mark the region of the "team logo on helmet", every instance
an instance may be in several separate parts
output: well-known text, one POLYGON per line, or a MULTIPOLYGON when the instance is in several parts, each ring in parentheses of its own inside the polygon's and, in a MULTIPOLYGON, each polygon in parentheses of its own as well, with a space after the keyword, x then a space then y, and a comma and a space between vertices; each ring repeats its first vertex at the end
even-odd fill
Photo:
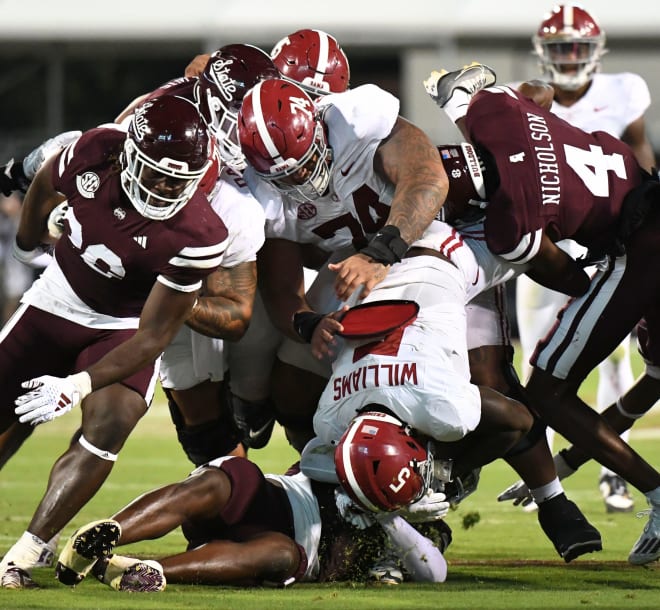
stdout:
POLYGON ((238 88, 235 81, 230 75, 231 68, 234 62, 233 59, 228 59, 218 58, 217 60, 213 61, 210 67, 210 71, 215 79, 215 82, 220 93, 226 102, 232 102, 236 95, 238 88))
POLYGON ((139 141, 142 141, 148 129, 148 121, 145 115, 148 109, 152 107, 153 103, 149 101, 145 101, 135 110, 133 118, 133 128, 135 139, 139 141))
POLYGON ((84 197, 89 199, 93 198, 100 185, 100 180, 98 175, 94 172, 88 171, 80 176, 76 176, 76 185, 80 194, 84 197))

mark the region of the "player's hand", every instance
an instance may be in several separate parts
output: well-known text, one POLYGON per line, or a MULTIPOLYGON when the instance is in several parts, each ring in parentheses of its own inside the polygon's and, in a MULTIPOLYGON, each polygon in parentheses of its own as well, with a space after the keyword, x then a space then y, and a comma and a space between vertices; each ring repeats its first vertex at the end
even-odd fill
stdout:
POLYGON ((524 507, 534 502, 528 487, 522 480, 519 480, 498 495, 497 500, 501 502, 512 500, 514 506, 522 505, 524 507))
POLYGON ((23 382, 21 386, 29 391, 19 396, 15 401, 16 406, 15 412, 19 417, 19 422, 34 425, 50 421, 66 413, 79 404, 91 391, 91 381, 89 375, 84 372, 62 378, 46 375, 23 382))
POLYGON ((65 200, 54 208, 51 212, 48 218, 47 224, 49 236, 56 240, 60 238, 64 229, 64 223, 63 225, 64 218, 69 208, 68 201, 65 200))
POLYGON ((184 73, 184 77, 199 77, 205 69, 207 63, 210 58, 210 54, 200 54, 195 56, 191 62, 186 66, 184 73))
POLYGON ((340 515, 344 520, 360 530, 365 529, 375 524, 374 513, 368 513, 357 507, 351 498, 338 487, 335 491, 335 500, 338 511, 340 515))
POLYGON ((311 345, 312 353, 316 358, 321 359, 325 357, 333 357, 335 354, 335 349, 337 345, 336 334, 344 329, 339 320, 350 307, 344 306, 342 309, 327 315, 322 318, 314 329, 311 340, 311 345))
POLYGON ((362 290, 358 298, 362 299, 368 296, 374 287, 386 277, 389 270, 387 266, 377 262, 368 256, 358 253, 340 262, 328 265, 329 269, 337 274, 335 281, 335 290, 337 297, 343 301, 347 301, 356 290, 362 290))
POLYGON ((450 509, 450 504, 446 499, 446 495, 441 492, 435 492, 429 489, 421 499, 395 512, 410 523, 424 523, 443 519, 448 513, 450 509))

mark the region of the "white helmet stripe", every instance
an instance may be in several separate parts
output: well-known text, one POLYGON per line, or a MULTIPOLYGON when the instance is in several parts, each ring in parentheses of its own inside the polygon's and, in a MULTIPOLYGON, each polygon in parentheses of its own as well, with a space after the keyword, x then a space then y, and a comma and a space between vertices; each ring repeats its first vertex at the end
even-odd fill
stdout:
POLYGON ((318 63, 315 69, 322 74, 326 74, 329 57, 329 41, 327 33, 317 30, 312 30, 317 34, 319 38, 319 54, 318 63))
POLYGON ((353 471, 350 449, 354 436, 362 425, 359 417, 352 425, 342 447, 342 457, 349 486, 358 498, 362 505, 367 507, 374 512, 380 512, 379 508, 374 505, 363 493, 353 471))
POLYGON ((574 25, 574 5, 565 5, 563 9, 564 11, 564 25, 566 29, 573 29, 574 25))
POLYGON ((262 85, 265 81, 261 80, 252 90, 252 98, 254 110, 254 115, 258 133, 265 146, 268 153, 275 161, 274 165, 278 165, 284 161, 276 147, 270 135, 264 120, 260 98, 262 85))

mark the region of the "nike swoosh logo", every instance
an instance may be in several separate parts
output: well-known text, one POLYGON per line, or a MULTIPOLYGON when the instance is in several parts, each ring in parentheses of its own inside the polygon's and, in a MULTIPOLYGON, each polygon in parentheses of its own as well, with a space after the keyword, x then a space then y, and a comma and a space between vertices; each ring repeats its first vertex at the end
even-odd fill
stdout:
POLYGON ((594 107, 593 110, 595 112, 599 112, 606 109, 607 107, 608 106, 604 106, 600 107, 594 107))
POLYGON ((341 169, 340 172, 344 177, 348 175, 354 164, 355 163, 351 163, 346 169, 341 169))
POLYGON ((263 433, 268 427, 272 425, 273 421, 273 419, 272 419, 268 421, 267 420, 266 424, 257 430, 254 430, 250 429, 249 432, 249 438, 253 439, 257 437, 263 433))

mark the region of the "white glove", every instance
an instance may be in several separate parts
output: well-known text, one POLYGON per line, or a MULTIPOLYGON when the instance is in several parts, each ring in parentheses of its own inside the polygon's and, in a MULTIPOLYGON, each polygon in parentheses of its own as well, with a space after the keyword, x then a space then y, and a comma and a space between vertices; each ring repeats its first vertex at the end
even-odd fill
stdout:
POLYGON ((357 506, 349 496, 339 488, 335 488, 335 500, 340 516, 346 521, 358 529, 363 530, 375 524, 374 513, 367 513, 357 506))
POLYGON ((529 505, 534 501, 527 485, 521 480, 520 480, 515 483, 506 489, 497 496, 497 500, 500 502, 511 500, 513 500, 513 505, 516 506, 522 504, 523 507, 529 505))
POLYGON ((32 268, 42 269, 49 265, 52 260, 52 256, 40 248, 36 248, 28 251, 21 249, 14 239, 12 254, 15 259, 32 268))
POLYGON ((446 499, 446 494, 439 492, 435 492, 429 489, 421 499, 414 503, 400 509, 394 512, 410 523, 424 523, 443 519, 448 513, 450 509, 450 504, 446 499))
MULTIPOLYGON (((514 507, 522 504, 523 508, 534 501, 528 487, 521 479, 499 494, 497 498, 499 502, 513 500, 514 507)), ((559 481, 562 480, 576 472, 565 460, 560 452, 552 456, 559 481)))
POLYGON ((19 423, 29 423, 35 426, 41 423, 50 421, 66 413, 79 404, 91 391, 91 379, 88 373, 84 371, 64 378, 45 375, 23 382, 20 386, 31 391, 21 395, 15 400, 16 407, 15 412, 19 417, 19 423))
POLYGON ((51 237, 55 239, 59 239, 63 232, 64 227, 63 222, 65 216, 69 208, 68 201, 65 200, 54 208, 49 215, 47 223, 48 232, 51 237))
POLYGON ((23 161, 23 171, 28 180, 33 180, 37 172, 46 160, 63 148, 72 142, 76 140, 82 135, 82 131, 67 131, 59 134, 47 140, 27 155, 23 161))

